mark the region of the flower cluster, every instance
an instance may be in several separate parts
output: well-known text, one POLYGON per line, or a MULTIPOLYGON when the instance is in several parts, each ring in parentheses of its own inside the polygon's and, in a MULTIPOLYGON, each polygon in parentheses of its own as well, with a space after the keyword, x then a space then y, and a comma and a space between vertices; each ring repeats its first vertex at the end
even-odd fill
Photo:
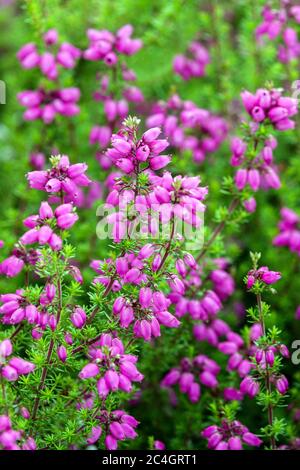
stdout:
POLYGON ((27 451, 36 449, 36 444, 33 438, 29 436, 25 441, 23 438, 23 431, 17 431, 12 428, 12 424, 9 416, 5 415, 0 415, 0 449, 10 451, 23 450, 27 451))
POLYGON ((260 389, 259 377, 268 373, 268 379, 270 383, 274 384, 279 393, 283 395, 285 394, 288 388, 288 379, 282 374, 277 373, 277 370, 272 371, 275 362, 276 353, 285 358, 289 358, 289 352, 287 347, 282 343, 273 341, 273 343, 268 342, 264 342, 264 339, 261 334, 260 338, 257 338, 256 345, 252 350, 252 359, 254 359, 252 363, 253 375, 246 375, 243 379, 240 385, 240 391, 252 398, 259 393, 260 389))
MULTIPOLYGON (((17 357, 13 357, 9 358, 12 354, 13 348, 11 341, 9 339, 5 339, 0 342, 0 376, 4 377, 8 381, 12 382, 18 380, 20 375, 27 375, 35 369, 35 365, 21 358, 17 357)), ((0 436, 0 442, 3 444, 0 436)), ((1 424, 0 426, 0 432, 1 430, 1 424)))
POLYGON ((153 190, 155 198, 154 201, 157 201, 163 207, 160 210, 163 222, 166 222, 174 215, 180 219, 198 228, 203 222, 198 218, 205 210, 205 206, 203 202, 208 193, 208 188, 200 186, 201 181, 199 176, 191 177, 178 175, 174 177, 168 172, 165 172, 162 176, 150 175, 149 179, 153 186, 153 190), (173 210, 167 211, 168 208, 173 210))
POLYGON ((129 134, 125 131, 120 131, 119 133, 112 136, 112 148, 109 148, 106 152, 106 156, 108 156, 120 170, 127 174, 131 174, 136 172, 139 165, 146 163, 150 169, 155 171, 167 166, 171 159, 170 155, 160 155, 169 145, 167 141, 163 139, 157 139, 161 132, 160 128, 156 127, 150 129, 143 134, 141 139, 136 142, 134 142, 129 134))
POLYGON ((78 60, 81 56, 81 51, 76 47, 69 43, 65 42, 58 46, 59 37, 57 31, 54 29, 49 29, 43 36, 44 45, 49 49, 41 54, 38 53, 37 46, 33 43, 26 44, 17 52, 17 57, 21 65, 25 69, 31 69, 37 67, 39 67, 43 75, 53 81, 58 79, 58 66, 68 69, 74 68, 78 60))
POLYGON ((103 434, 104 429, 105 436, 104 443, 107 450, 116 450, 118 446, 118 441, 122 441, 126 439, 135 439, 137 436, 135 429, 139 423, 136 419, 122 410, 115 410, 110 413, 104 410, 95 418, 99 421, 99 425, 93 427, 87 441, 89 445, 95 444, 100 439, 103 434))
POLYGON ((195 403, 199 401, 201 394, 201 384, 209 388, 214 389, 218 386, 217 376, 220 371, 220 366, 215 361, 204 355, 199 355, 192 359, 186 358, 182 359, 178 368, 171 369, 161 381, 161 387, 168 388, 178 384, 180 392, 186 394, 191 402, 195 403))
POLYGON ((75 87, 70 88, 65 88, 48 91, 42 88, 37 90, 28 90, 18 93, 17 97, 21 105, 27 108, 23 115, 24 120, 30 121, 40 119, 42 119, 45 124, 50 124, 55 118, 57 114, 66 117, 71 117, 78 114, 79 110, 77 103, 80 97, 80 90, 75 87))
POLYGON ((175 313, 179 318, 187 314, 196 322, 193 327, 193 331, 195 338, 199 341, 206 341, 213 346, 217 346, 221 336, 227 336, 229 339, 233 334, 229 325, 218 317, 223 307, 222 302, 226 300, 234 291, 234 281, 231 275, 226 271, 227 263, 225 259, 215 259, 214 264, 217 269, 213 269, 207 273, 207 281, 211 283, 210 289, 206 289, 203 285, 203 269, 195 260, 191 254, 187 253, 182 259, 178 259, 176 263, 176 268, 184 287, 183 292, 179 292, 172 289, 169 295, 170 299, 175 306, 175 313), (201 288, 200 298, 196 298, 195 293, 195 289, 201 288))
POLYGON ((254 285, 256 281, 260 281, 266 285, 270 285, 275 283, 281 278, 281 274, 279 272, 275 271, 269 270, 269 268, 265 266, 263 266, 258 269, 252 270, 248 272, 247 277, 247 289, 251 289, 254 285))
POLYGON ((0 300, 3 305, 0 308, 0 313, 3 314, 2 323, 9 324, 16 324, 22 322, 26 318, 29 323, 33 323, 36 321, 38 313, 36 307, 30 303, 25 294, 23 290, 19 290, 15 293, 3 294, 0 296, 0 300))
POLYGON ((119 317, 121 327, 127 328, 134 321, 133 332, 136 337, 142 338, 146 341, 150 341, 152 337, 156 337, 160 336, 160 325, 172 328, 177 328, 180 324, 176 317, 169 312, 168 309, 170 302, 161 291, 154 292, 148 287, 142 287, 139 292, 139 299, 127 299, 121 296, 116 299, 113 306, 113 313, 119 317))
POLYGON ((272 9, 270 5, 265 5, 262 12, 263 22, 257 27, 255 32, 257 41, 261 44, 263 36, 267 36, 272 41, 280 37, 283 42, 278 48, 278 60, 283 63, 287 63, 300 56, 300 43, 298 39, 297 30, 290 26, 289 23, 291 21, 296 24, 300 24, 300 5, 289 5, 289 2, 281 2, 281 8, 278 10, 272 9))
POLYGON ((249 446, 253 446, 258 447, 262 444, 262 440, 248 430, 248 428, 241 423, 239 421, 235 420, 231 422, 227 420, 223 420, 220 425, 221 426, 213 425, 209 426, 202 431, 202 435, 208 442, 208 448, 216 450, 242 450, 243 446, 243 443, 249 446))
POLYGON ((241 95, 244 106, 246 110, 253 120, 254 122, 259 123, 269 121, 276 130, 283 131, 295 128, 295 122, 290 118, 298 113, 297 105, 297 99, 282 96, 281 90, 275 89, 268 90, 266 89, 258 89, 254 95, 248 91, 243 91, 241 95))
POLYGON ((33 121, 37 119, 42 119, 45 124, 49 124, 54 120, 56 115, 59 114, 65 117, 69 117, 74 116, 79 113, 79 108, 76 104, 80 97, 80 93, 79 88, 63 88, 56 90, 46 91, 45 89, 21 91, 18 95, 19 103, 27 108, 23 115, 25 121, 33 121))
MULTIPOLYGON (((270 188, 275 189, 279 189, 281 184, 276 167, 273 162, 273 150, 277 147, 277 142, 273 135, 266 132, 266 129, 283 131, 294 128, 295 122, 290 118, 297 113, 297 100, 287 97, 282 96, 281 91, 276 89, 258 89, 255 94, 245 91, 241 94, 243 103, 246 110, 253 120, 248 126, 247 133, 243 139, 237 138, 233 139, 231 145, 231 165, 238 168, 235 175, 235 184, 238 191, 242 191, 247 185, 252 191, 256 192, 259 188, 266 189, 270 188)), ((252 197, 245 202, 245 208, 250 212, 254 212, 256 205, 255 199, 252 197)))
POLYGON ((141 139, 136 139, 128 125, 133 118, 129 118, 125 122, 123 129, 112 137, 112 147, 106 153, 116 166, 132 179, 121 177, 115 178, 114 184, 110 185, 111 190, 106 200, 107 207, 112 212, 106 217, 113 239, 118 242, 126 237, 130 237, 130 232, 136 229, 138 223, 143 237, 147 234, 158 237, 169 228, 175 236, 176 228, 176 220, 180 220, 194 227, 200 227, 202 223, 202 213, 206 210, 203 201, 207 193, 207 188, 200 187, 200 177, 183 177, 179 175, 174 178, 168 171, 161 176, 156 175, 153 171, 160 170, 170 162, 170 155, 159 155, 167 147, 168 143, 165 139, 157 139, 161 131, 157 128, 152 128, 145 132, 141 139))
POLYGON ((99 87, 93 94, 94 101, 103 103, 103 110, 107 123, 104 125, 96 125, 91 128, 89 141, 91 145, 97 144, 98 148, 96 157, 100 165, 104 170, 108 170, 112 165, 112 161, 103 150, 107 147, 115 130, 120 127, 123 120, 128 116, 130 104, 138 105, 144 102, 144 96, 140 89, 136 86, 131 86, 126 82, 131 82, 136 80, 136 75, 134 71, 128 67, 124 60, 120 63, 121 54, 130 55, 138 51, 137 47, 142 45, 141 41, 131 39, 132 27, 128 24, 115 35, 107 31, 100 31, 90 30, 91 42, 91 47, 85 53, 95 60, 103 60, 110 68, 110 74, 97 74, 97 79, 100 83, 99 87), (118 93, 116 90, 116 82, 118 78, 118 93), (95 39, 102 36, 102 39, 95 39))
MULTIPOLYGON (((259 382, 251 376, 246 376, 243 380, 240 385, 240 391, 245 394, 252 398, 258 394, 260 390, 259 382)), ((275 384, 275 386, 279 393, 283 395, 287 392, 289 386, 287 378, 283 375, 275 376, 271 375, 271 383, 275 384)), ((264 369, 266 369, 266 365, 264 363, 264 369)), ((270 365, 270 360, 269 362, 265 362, 270 365)), ((268 357, 267 354, 266 352, 266 357, 268 357)))
MULTIPOLYGON (((80 111, 77 103, 80 97, 80 90, 76 87, 49 89, 44 86, 34 90, 26 90, 18 93, 17 97, 20 104, 26 108, 26 110, 23 115, 24 120, 30 121, 40 119, 46 124, 52 123, 57 115, 68 117, 76 116, 80 111)), ((22 47, 17 54, 17 56, 23 68, 28 69, 39 67, 42 73, 48 80, 57 81, 58 77, 58 66, 68 69, 74 68, 78 60, 81 56, 81 51, 70 43, 62 43, 58 48, 58 34, 55 29, 51 29, 44 34, 44 43, 49 50, 41 54, 38 53, 36 45, 32 43, 27 44, 22 47)))
POLYGON ((109 334, 103 334, 99 340, 89 350, 89 355, 91 362, 84 366, 78 376, 82 379, 88 379, 93 377, 97 377, 97 388, 100 398, 105 399, 110 392, 114 392, 118 390, 122 390, 129 393, 132 389, 132 382, 139 382, 143 380, 143 376, 138 370, 135 365, 138 359, 136 356, 130 355, 124 353, 124 347, 122 342, 118 337, 113 337, 109 334))
POLYGON ((289 248, 291 252, 296 253, 300 256, 300 242, 299 217, 294 211, 290 209, 285 207, 280 210, 281 219, 278 225, 279 231, 280 233, 274 237, 273 241, 273 245, 278 246, 285 246, 289 248))
POLYGON ((42 202, 39 211, 39 215, 32 215, 26 218, 23 223, 29 229, 20 239, 20 244, 25 245, 37 243, 41 245, 49 244, 52 249, 56 251, 61 249, 62 245, 62 239, 55 233, 55 229, 66 230, 72 227, 78 219, 78 215, 74 211, 73 205, 69 203, 58 206, 54 211, 47 202, 42 202))
POLYGON ((142 46, 142 40, 132 38, 133 29, 132 25, 128 24, 118 30, 115 35, 107 30, 103 30, 87 29, 87 36, 89 40, 89 47, 84 51, 83 55, 86 60, 96 61, 100 60, 104 62, 107 66, 111 67, 115 66, 118 61, 120 55, 125 55, 130 56, 139 51, 142 46))
POLYGON ((40 256, 39 251, 35 249, 26 247, 18 243, 14 248, 11 255, 0 263, 0 274, 4 275, 8 277, 14 277, 18 275, 22 270, 26 266, 34 266, 38 260, 40 256))
POLYGON ((202 44, 197 41, 194 41, 188 46, 187 55, 176 55, 173 61, 173 69, 175 73, 181 76, 184 80, 188 80, 194 77, 201 77, 205 75, 206 71, 206 66, 209 64, 210 60, 209 52, 207 50, 202 44))
POLYGON ((206 155, 217 150, 226 137, 227 133, 227 124, 222 118, 213 114, 209 111, 199 107, 191 101, 184 101, 178 95, 174 95, 166 102, 159 102, 155 104, 152 110, 152 114, 147 118, 147 123, 148 127, 157 126, 161 126, 165 135, 169 140, 170 145, 175 149, 181 152, 188 151, 192 153, 193 158, 196 163, 200 163, 204 160, 206 155))
POLYGON ((46 170, 28 172, 27 177, 30 188, 37 189, 52 194, 57 194, 63 197, 64 202, 74 202, 75 204, 80 194, 80 187, 86 187, 91 183, 90 179, 86 176, 87 165, 84 163, 79 163, 71 165, 68 156, 64 155, 59 155, 49 158, 53 168, 46 170))

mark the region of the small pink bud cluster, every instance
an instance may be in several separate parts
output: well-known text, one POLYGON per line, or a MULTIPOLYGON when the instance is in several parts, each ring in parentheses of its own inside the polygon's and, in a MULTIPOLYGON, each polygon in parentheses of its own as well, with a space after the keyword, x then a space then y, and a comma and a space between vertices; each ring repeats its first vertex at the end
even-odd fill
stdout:
POLYGON ((260 43, 263 36, 267 36, 272 41, 273 41, 280 36, 284 44, 280 44, 278 50, 278 60, 283 63, 287 63, 300 56, 300 44, 296 29, 289 26, 289 20, 293 20, 300 25, 300 5, 289 5, 290 2, 281 2, 281 8, 278 10, 272 9, 270 5, 265 5, 262 12, 263 22, 257 27, 255 32, 257 41, 260 43))
POLYGON ((113 313, 119 317, 121 327, 126 328, 134 321, 133 330, 134 336, 149 341, 153 338, 160 336, 160 324, 170 328, 177 328, 180 324, 176 317, 169 312, 168 309, 170 302, 161 291, 153 291, 148 287, 141 287, 139 294, 139 298, 135 300, 130 300, 121 296, 116 298, 113 307, 113 313))
POLYGON ((202 44, 197 41, 193 41, 188 47, 187 53, 186 55, 180 54, 181 55, 176 55, 173 61, 173 69, 175 73, 179 75, 185 80, 189 80, 193 77, 203 77, 206 73, 206 66, 209 64, 210 60, 209 52, 207 50, 202 44))
POLYGON ((97 260, 93 260, 90 265, 100 276, 97 276, 94 280, 95 283, 100 283, 107 287, 111 280, 111 276, 114 276, 113 289, 115 291, 119 291, 124 284, 140 285, 148 280, 147 276, 143 271, 149 262, 149 258, 154 254, 157 249, 155 245, 149 243, 142 247, 137 254, 130 252, 126 253, 122 256, 118 257, 115 261, 108 259, 104 262, 97 260))
POLYGON ((139 423, 134 417, 121 410, 115 410, 109 413, 107 411, 103 410, 97 418, 99 421, 99 425, 93 427, 87 441, 89 445, 95 444, 105 432, 104 446, 108 450, 116 450, 118 447, 118 441, 123 441, 127 439, 135 439, 137 436, 135 429, 139 423))
POLYGON ((149 168, 155 171, 164 167, 169 163, 171 159, 169 155, 158 155, 169 146, 168 141, 156 139, 162 131, 158 127, 150 129, 143 134, 141 139, 135 143, 130 137, 129 135, 121 132, 112 136, 112 147, 106 151, 106 156, 110 158, 118 168, 127 174, 133 174, 136 170, 137 166, 147 162, 149 168))
POLYGON ((35 265, 38 260, 40 256, 39 251, 31 248, 27 249, 27 247, 16 244, 17 245, 13 248, 11 256, 3 260, 0 264, 0 274, 4 275, 8 277, 14 277, 18 275, 22 270, 26 266, 31 266, 35 265))
POLYGON ((248 428, 236 420, 231 422, 227 420, 223 420, 220 426, 214 425, 209 426, 202 431, 202 435, 208 442, 208 448, 216 450, 243 450, 243 444, 250 446, 258 447, 262 444, 262 440, 258 438, 255 434, 249 432, 248 428))
POLYGON ((36 243, 43 245, 47 244, 55 251, 61 250, 62 245, 62 239, 55 233, 55 229, 66 230, 71 228, 79 218, 75 211, 73 205, 69 203, 58 206, 54 211, 47 202, 42 202, 40 208, 38 215, 32 215, 26 218, 23 222, 25 226, 30 229, 20 238, 20 243, 23 245, 28 245, 36 243))
POLYGON ((30 188, 37 189, 52 194, 66 194, 65 202, 76 202, 80 194, 80 187, 88 186, 91 182, 85 173, 87 169, 87 165, 84 163, 79 163, 71 165, 68 156, 60 156, 52 157, 52 168, 48 170, 38 171, 33 171, 28 173, 27 176, 30 188))
POLYGON ((124 347, 122 342, 118 337, 113 337, 109 334, 103 334, 98 342, 95 343, 89 350, 89 355, 91 362, 84 366, 78 376, 82 379, 87 379, 97 377, 97 388, 100 399, 105 399, 110 392, 114 392, 118 390, 124 391, 128 393, 132 391, 132 382, 139 382, 143 380, 143 376, 138 370, 135 364, 137 361, 137 356, 129 355, 124 353, 124 347))
MULTIPOLYGON (((260 383, 251 376, 246 376, 242 381, 240 385, 240 391, 245 394, 252 398, 258 394, 260 390, 260 383)), ((284 395, 287 391, 289 386, 287 378, 283 375, 278 375, 276 376, 271 376, 271 382, 274 383, 276 388, 280 394, 284 395)))
MULTIPOLYGON (((238 169, 235 176, 235 183, 238 190, 240 191, 248 185, 254 192, 258 191, 260 188, 265 189, 279 189, 281 184, 277 170, 273 163, 273 151, 277 145, 277 141, 273 136, 269 136, 265 141, 262 149, 254 159, 248 159, 247 154, 247 145, 242 139, 236 138, 232 139, 231 148, 232 155, 231 158, 231 166, 242 166, 242 168, 238 169)), ((245 202, 246 211, 253 212, 256 207, 255 199, 251 198, 245 202)), ((255 133, 257 129, 256 124, 252 130, 255 133)))
POLYGON ((9 416, 5 415, 0 415, 0 449, 10 451, 23 450, 27 451, 36 449, 36 445, 34 440, 31 436, 25 440, 23 438, 23 431, 17 431, 12 428, 12 424, 9 416))
POLYGON ((208 193, 208 188, 200 186, 201 181, 199 176, 191 177, 178 175, 173 178, 170 172, 165 172, 162 176, 150 175, 149 179, 153 186, 153 196, 152 200, 154 204, 158 204, 161 217, 162 223, 166 223, 173 217, 177 218, 195 227, 200 227, 202 224, 201 214, 205 211, 205 206, 203 202, 208 193))
POLYGON ((255 122, 260 123, 268 120, 273 125, 276 130, 283 131, 295 128, 295 122, 290 118, 298 113, 297 105, 297 100, 289 97, 283 97, 281 91, 277 89, 273 89, 269 90, 265 89, 258 89, 255 94, 253 94, 246 90, 241 93, 243 103, 246 110, 253 120, 255 122))
MULTIPOLYGON (((35 305, 28 300, 24 291, 19 290, 14 294, 2 294, 0 297, 0 301, 3 304, 0 308, 0 314, 3 314, 2 323, 7 324, 17 324, 25 320, 31 325, 33 325, 32 336, 35 339, 39 340, 48 326, 54 332, 57 326, 57 317, 53 313, 53 305, 57 301, 56 293, 57 295, 55 284, 47 283, 36 305, 35 305)), ((71 320, 74 325, 79 328, 82 328, 86 319, 86 314, 81 308, 76 307, 71 316, 71 320)))
MULTIPOLYGON (((9 339, 5 339, 0 342, 0 375, 8 381, 17 381, 20 375, 27 375, 35 369, 35 365, 25 360, 18 357, 13 357, 9 359, 9 356, 11 356, 13 351, 12 343, 9 339)), ((0 436, 0 443, 4 444, 3 443, 0 436)), ((0 432, 1 430, 1 423, 0 425, 0 432)))
POLYGON ((66 117, 71 117, 77 115, 80 110, 77 102, 80 97, 80 89, 73 87, 47 91, 44 89, 21 91, 17 96, 19 103, 26 108, 27 108, 23 115, 24 120, 29 121, 40 119, 46 124, 52 123, 56 116, 59 115, 66 117))
POLYGON ((289 352, 287 346, 281 343, 274 345, 268 345, 264 348, 256 347, 254 356, 255 360, 253 364, 254 369, 256 369, 253 376, 249 375, 245 376, 240 384, 240 391, 252 398, 258 394, 260 390, 260 383, 258 379, 257 372, 258 371, 259 375, 263 375, 268 371, 270 383, 274 384, 279 393, 283 395, 287 392, 289 386, 287 378, 283 375, 273 370, 272 369, 275 363, 275 357, 276 353, 280 354, 283 358, 289 358, 289 352))
POLYGON ((299 224, 300 220, 298 215, 290 209, 285 207, 280 210, 281 219, 278 225, 279 230, 280 234, 276 235, 272 242, 276 247, 285 246, 289 248, 291 252, 296 253, 300 256, 300 228, 299 224))
POLYGON ((147 127, 159 126, 162 127, 164 135, 168 138, 171 146, 175 149, 181 152, 190 151, 196 163, 200 163, 204 160, 206 155, 217 150, 226 137, 227 133, 227 124, 223 119, 213 114, 207 110, 199 107, 191 101, 184 101, 178 95, 174 95, 166 102, 159 102, 154 105, 152 113, 147 120, 147 127))
POLYGON ((260 281, 266 285, 270 285, 276 283, 281 278, 281 274, 278 272, 269 270, 269 268, 265 266, 263 266, 258 269, 249 271, 247 275, 247 289, 251 289, 256 281, 260 281))
POLYGON ((0 308, 0 312, 3 316, 2 319, 2 323, 7 324, 17 324, 21 322, 26 318, 29 323, 35 323, 37 316, 37 310, 35 306, 29 302, 25 296, 24 292, 22 290, 18 290, 15 294, 3 294, 0 296, 0 300, 3 305, 0 308))
MULTIPOLYGON (((249 125, 250 135, 250 141, 237 138, 233 139, 231 145, 231 165, 240 167, 237 171, 235 177, 235 185, 239 191, 243 190, 247 185, 255 192, 259 189, 279 189, 281 184, 277 170, 273 162, 273 151, 277 145, 276 139, 271 135, 264 138, 259 137, 260 125, 270 125, 277 130, 282 131, 294 128, 295 122, 290 118, 297 113, 297 99, 282 96, 281 90, 275 89, 258 89, 255 94, 245 91, 241 94, 243 103, 246 110, 253 120, 249 125)), ((252 197, 244 202, 244 206, 248 212, 253 212, 256 207, 255 199, 252 197)))
POLYGON ((199 355, 192 359, 186 358, 182 359, 178 368, 172 368, 161 381, 161 387, 165 388, 169 388, 177 384, 178 384, 180 392, 186 394, 191 402, 195 403, 199 401, 201 394, 201 384, 209 388, 214 389, 218 386, 217 376, 220 371, 220 366, 213 360, 204 355, 199 355))
POLYGON ((84 51, 83 55, 86 60, 97 61, 99 60, 104 62, 109 67, 114 67, 119 59, 119 55, 125 55, 130 56, 136 54, 142 46, 142 40, 132 38, 133 29, 132 25, 128 24, 118 30, 115 35, 107 30, 87 29, 87 36, 89 40, 89 47, 84 51))
MULTIPOLYGON (((200 177, 183 177, 179 175, 174 178, 169 172, 165 172, 161 177, 153 174, 149 174, 149 179, 148 194, 135 196, 134 188, 132 189, 123 190, 123 185, 121 181, 116 182, 108 196, 106 202, 109 208, 119 206, 119 212, 111 214, 107 217, 108 222, 113 225, 112 233, 115 241, 119 241, 127 236, 130 224, 130 220, 128 216, 128 207, 133 206, 140 219, 143 223, 143 233, 147 233, 151 236, 162 232, 162 227, 167 223, 171 224, 174 219, 174 226, 178 220, 186 223, 194 227, 200 227, 202 224, 202 214, 205 210, 205 206, 202 201, 204 200, 207 194, 207 188, 200 186, 200 177)), ((156 270, 160 263, 158 256, 152 268, 156 270), (156 261, 158 265, 156 268, 156 261)))
POLYGON ((62 43, 58 48, 57 43, 59 39, 57 31, 54 29, 50 29, 43 36, 45 46, 50 49, 41 54, 38 53, 36 45, 32 43, 25 44, 18 52, 17 57, 21 65, 25 69, 31 69, 37 67, 39 67, 43 75, 53 81, 58 79, 58 66, 68 69, 74 68, 78 60, 81 56, 81 51, 70 43, 62 43))

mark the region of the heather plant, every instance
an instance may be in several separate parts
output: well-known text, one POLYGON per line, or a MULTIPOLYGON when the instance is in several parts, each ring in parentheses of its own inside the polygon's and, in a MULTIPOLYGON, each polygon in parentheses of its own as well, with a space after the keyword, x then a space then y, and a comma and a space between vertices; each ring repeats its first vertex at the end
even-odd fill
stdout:
POLYGON ((287 63, 299 56, 299 43, 297 34, 297 30, 294 29, 295 25, 300 23, 300 10, 297 4, 293 5, 292 2, 284 0, 280 2, 280 9, 274 9, 268 4, 264 6, 262 13, 263 21, 256 29, 256 37, 258 41, 262 41, 263 36, 267 36, 269 40, 274 41, 279 37, 283 43, 278 46, 278 59, 280 62, 287 63))
POLYGON ((170 2, 125 0, 111 5, 111 1, 67 1, 14 1, 0 11, 0 23, 3 28, 3 77, 8 89, 0 128, 1 156, 0 188, 2 198, 0 227, 0 450, 62 449, 192 449, 230 450, 253 449, 298 449, 300 413, 298 359, 299 336, 299 221, 297 206, 299 198, 299 129, 297 83, 298 51, 296 2, 266 3, 262 0, 251 10, 245 0, 232 0, 228 6, 218 1, 191 1, 186 9, 180 0, 170 2))
POLYGON ((256 253, 251 255, 253 265, 253 269, 248 272, 246 279, 247 289, 256 295, 257 306, 248 310, 250 321, 255 322, 260 325, 260 335, 254 343, 255 347, 252 352, 254 360, 252 374, 244 377, 240 385, 240 390, 252 397, 256 396, 257 403, 267 412, 268 420, 268 424, 261 429, 262 436, 269 439, 269 444, 272 449, 276 449, 276 442, 284 432, 285 428, 287 424, 284 418, 278 419, 275 415, 276 407, 282 406, 282 400, 289 387, 288 380, 282 372, 283 365, 282 358, 289 358, 289 353, 288 348, 282 342, 280 337, 281 331, 272 322, 272 316, 270 306, 262 301, 262 295, 266 290, 275 291, 271 286, 277 282, 281 276, 279 272, 269 270, 266 266, 258 267, 258 263, 261 255, 256 253))

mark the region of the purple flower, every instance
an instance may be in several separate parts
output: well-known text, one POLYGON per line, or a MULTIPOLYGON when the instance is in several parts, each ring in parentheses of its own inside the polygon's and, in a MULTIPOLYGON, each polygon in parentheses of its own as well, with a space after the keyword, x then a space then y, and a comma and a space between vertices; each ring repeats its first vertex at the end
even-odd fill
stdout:
POLYGON ((219 426, 213 425, 206 428, 202 432, 202 436, 208 440, 208 448, 218 450, 242 450, 242 441, 248 445, 253 446, 259 446, 263 443, 257 436, 249 431, 246 426, 242 425, 239 421, 229 421, 224 419, 219 426))
POLYGON ((86 379, 94 377, 98 377, 97 387, 98 393, 100 397, 106 397, 110 391, 117 391, 118 389, 129 392, 131 391, 131 382, 138 382, 142 380, 143 376, 138 370, 134 363, 138 360, 135 356, 131 356, 124 354, 124 347, 122 343, 118 338, 114 338, 108 334, 103 334, 98 342, 90 350, 89 354, 93 362, 91 362, 84 367, 79 374, 80 379, 86 379))

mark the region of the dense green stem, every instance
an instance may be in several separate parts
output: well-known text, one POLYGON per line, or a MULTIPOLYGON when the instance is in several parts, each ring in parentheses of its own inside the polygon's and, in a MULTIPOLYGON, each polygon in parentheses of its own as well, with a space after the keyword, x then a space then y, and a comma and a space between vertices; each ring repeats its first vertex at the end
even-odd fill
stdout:
MULTIPOLYGON (((264 337, 266 333, 265 322, 263 312, 261 295, 259 292, 257 295, 257 303, 259 315, 259 319, 262 330, 263 335, 264 337)), ((269 395, 270 395, 272 391, 271 387, 270 376, 269 368, 267 362, 266 363, 266 370, 265 383, 266 389, 269 395)), ((269 402, 268 407, 268 422, 271 429, 273 425, 273 406, 269 402)), ((276 442, 274 436, 270 436, 270 442, 272 450, 276 449, 276 442)))
MULTIPOLYGON (((37 394, 34 403, 31 416, 33 421, 36 419, 39 406, 40 402, 40 395, 44 387, 46 378, 47 377, 48 367, 50 362, 54 347, 54 340, 55 339, 51 338, 48 349, 45 365, 43 368, 39 385, 37 390, 37 394)), ((57 283, 58 293, 58 302, 57 323, 57 327, 59 323, 62 310, 62 292, 61 281, 59 278, 57 283)))

